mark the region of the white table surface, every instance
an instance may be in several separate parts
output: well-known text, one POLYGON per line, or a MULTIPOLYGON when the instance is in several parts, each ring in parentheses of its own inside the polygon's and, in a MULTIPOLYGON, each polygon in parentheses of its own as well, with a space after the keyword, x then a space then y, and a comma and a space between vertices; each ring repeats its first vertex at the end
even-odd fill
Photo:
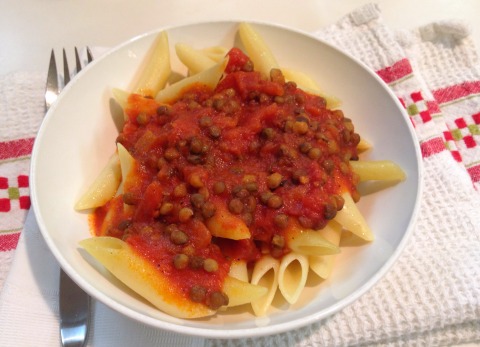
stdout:
POLYGON ((342 0, 338 1, 322 0, 168 0, 0 0, 0 75, 15 71, 45 71, 48 65, 49 53, 52 48, 58 49, 65 47, 73 50, 73 46, 114 46, 136 35, 167 25, 200 21, 228 19, 255 20, 273 22, 308 31, 315 30, 332 23, 349 12, 365 3, 374 2, 379 4, 387 24, 396 29, 411 29, 437 20, 454 19, 463 20, 470 25, 476 42, 476 46, 480 48, 480 0, 342 0))

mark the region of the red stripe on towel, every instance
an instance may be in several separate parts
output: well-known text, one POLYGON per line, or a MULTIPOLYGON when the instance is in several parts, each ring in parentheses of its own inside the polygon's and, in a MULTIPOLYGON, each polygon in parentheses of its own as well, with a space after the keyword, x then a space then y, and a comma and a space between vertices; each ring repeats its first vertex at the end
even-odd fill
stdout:
POLYGON ((4 234, 0 234, 0 251, 3 252, 12 250, 16 248, 21 232, 16 232, 18 233, 4 234))
POLYGON ((440 104, 446 103, 472 95, 480 93, 480 81, 471 81, 469 82, 464 82, 460 84, 455 85, 443 88, 433 91, 433 95, 436 100, 440 104))
POLYGON ((5 142, 0 142, 0 160, 16 158, 30 155, 32 151, 34 142, 34 138, 29 138, 25 139, 14 140, 5 142))
POLYGON ((441 152, 446 149, 444 142, 441 137, 436 137, 434 138, 429 140, 421 143, 420 146, 422 154, 422 157, 425 158, 430 156, 441 152))
POLYGON ((405 58, 390 66, 377 71, 376 73, 382 78, 385 83, 391 83, 404 77, 412 73, 412 68, 410 62, 405 58))
POLYGON ((467 170, 469 174, 470 175, 473 182, 480 182, 480 165, 474 165, 476 166, 469 167, 467 170))

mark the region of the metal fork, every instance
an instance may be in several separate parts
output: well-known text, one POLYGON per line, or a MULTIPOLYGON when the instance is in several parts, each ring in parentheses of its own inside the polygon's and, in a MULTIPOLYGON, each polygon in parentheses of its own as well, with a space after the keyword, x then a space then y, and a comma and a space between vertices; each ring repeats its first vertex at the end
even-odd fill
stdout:
MULTIPOLYGON (((90 316, 90 298, 61 268, 60 273, 59 296, 60 322, 60 332, 61 342, 63 347, 80 347, 84 346, 88 335, 90 316)), ((47 79, 45 97, 45 110, 47 111, 57 98, 62 89, 59 85, 59 77, 56 64, 54 51, 52 48, 47 79)), ((70 81, 70 72, 66 52, 63 48, 63 87, 67 85, 70 81)), ((78 73, 82 68, 81 61, 76 46, 75 53, 76 69, 74 74, 78 73)), ((87 64, 93 60, 91 52, 87 46, 87 64)))

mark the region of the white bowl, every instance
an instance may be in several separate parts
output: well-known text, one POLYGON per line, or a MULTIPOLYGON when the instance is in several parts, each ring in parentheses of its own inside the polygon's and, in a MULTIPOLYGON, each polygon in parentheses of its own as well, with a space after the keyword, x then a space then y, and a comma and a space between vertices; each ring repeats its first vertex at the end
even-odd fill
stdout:
MULTIPOLYGON (((360 201, 359 206, 376 236, 375 242, 361 247, 347 247, 343 249, 331 278, 323 282, 310 280, 298 303, 291 306, 277 299, 268 317, 257 318, 247 309, 225 312, 208 319, 184 320, 171 317, 156 309, 123 285, 99 266, 92 265, 79 250, 78 242, 90 236, 87 214, 75 212, 73 205, 106 162, 115 149, 116 129, 110 115, 111 88, 116 87, 128 90, 136 72, 158 32, 152 32, 133 39, 112 50, 82 71, 68 86, 48 113, 39 131, 32 154, 31 177, 32 203, 40 229, 50 249, 65 271, 91 296, 123 314, 151 326, 185 334, 216 338, 233 338, 273 334, 297 328, 320 320, 350 304, 373 286, 389 269, 400 254, 413 227, 413 222, 419 203, 421 175, 419 150, 412 127, 400 103, 384 83, 361 63, 326 43, 304 33, 276 26, 257 23, 255 26, 270 46, 281 66, 298 69, 309 74, 327 91, 343 100, 343 112, 353 120, 358 132, 375 146, 365 157, 369 159, 390 159, 401 165, 408 177, 405 182, 365 196, 360 201)), ((216 22, 168 28, 170 45, 180 42, 188 43, 196 47, 219 45, 230 47, 239 41, 236 35, 238 22, 216 22)), ((176 58, 171 58, 174 70, 185 71, 176 58)), ((364 191, 376 189, 369 187, 364 191)))

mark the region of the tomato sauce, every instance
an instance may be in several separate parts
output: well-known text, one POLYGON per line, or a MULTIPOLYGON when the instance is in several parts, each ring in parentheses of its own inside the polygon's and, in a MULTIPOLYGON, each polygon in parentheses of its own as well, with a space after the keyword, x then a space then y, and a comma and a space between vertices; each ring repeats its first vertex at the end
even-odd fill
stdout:
POLYGON ((360 139, 351 122, 340 110, 327 110, 324 98, 303 92, 293 82, 285 82, 280 72, 273 70, 269 79, 254 71, 251 60, 239 50, 234 48, 229 53, 229 62, 223 78, 213 92, 201 86, 192 86, 177 100, 169 104, 160 104, 152 99, 133 94, 128 101, 126 124, 117 139, 136 160, 135 185, 122 199, 134 213, 126 214, 118 210, 118 203, 110 203, 95 211, 93 226, 97 235, 108 235, 124 239, 168 277, 176 288, 192 300, 217 308, 218 303, 211 304, 212 293, 220 292, 232 260, 242 259, 251 264, 266 252, 278 258, 289 252, 285 237, 294 224, 302 228, 321 229, 343 206, 341 194, 348 191, 355 197, 357 179, 350 168, 349 161, 357 159, 356 147, 360 139), (251 239, 233 240, 212 236, 204 222, 213 216, 220 207, 238 217, 250 229, 251 239), (109 208, 116 211, 107 218, 109 208))

